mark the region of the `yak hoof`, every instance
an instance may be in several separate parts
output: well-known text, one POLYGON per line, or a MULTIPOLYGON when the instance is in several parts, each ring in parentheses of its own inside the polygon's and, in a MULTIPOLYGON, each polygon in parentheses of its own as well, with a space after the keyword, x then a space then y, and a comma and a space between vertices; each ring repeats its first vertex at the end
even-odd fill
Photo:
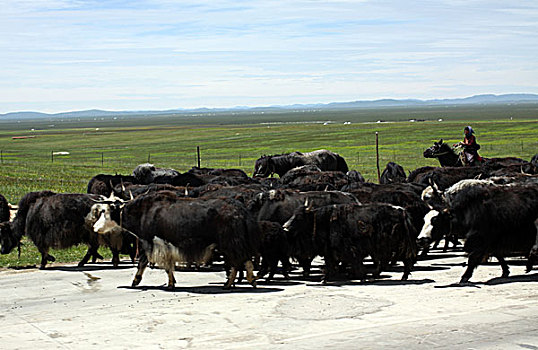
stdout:
POLYGON ((47 261, 51 262, 55 262, 55 260, 56 260, 54 256, 50 255, 47 255, 47 261))
POLYGON ((235 283, 232 283, 226 282, 223 287, 224 290, 230 290, 232 286, 235 286, 235 283))
POLYGON ((462 286, 466 285, 470 285, 469 278, 462 278, 459 283, 459 285, 463 285, 462 286))
POLYGON ((86 264, 82 261, 80 262, 79 262, 77 266, 80 267, 82 267, 86 264))
POLYGON ((142 279, 142 277, 140 276, 135 276, 135 278, 134 278, 132 283, 132 287, 135 287, 139 285, 142 279))

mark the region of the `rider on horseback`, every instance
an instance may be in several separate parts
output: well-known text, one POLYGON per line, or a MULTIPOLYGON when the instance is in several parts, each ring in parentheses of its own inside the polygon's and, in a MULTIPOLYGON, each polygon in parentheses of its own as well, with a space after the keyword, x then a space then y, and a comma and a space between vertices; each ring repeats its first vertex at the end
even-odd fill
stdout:
POLYGON ((474 134, 474 130, 469 126, 464 127, 464 140, 458 143, 454 144, 454 147, 461 146, 463 147, 462 156, 462 164, 473 166, 477 162, 479 163, 483 161, 483 158, 478 155, 478 149, 480 149, 480 145, 476 141, 476 137, 472 134, 474 134))

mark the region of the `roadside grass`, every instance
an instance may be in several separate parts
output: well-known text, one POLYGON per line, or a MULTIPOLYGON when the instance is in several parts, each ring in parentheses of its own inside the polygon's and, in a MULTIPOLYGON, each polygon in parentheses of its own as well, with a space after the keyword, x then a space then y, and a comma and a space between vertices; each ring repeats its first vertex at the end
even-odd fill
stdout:
MULTIPOLYGON (((427 165, 438 166, 437 160, 422 158, 423 151, 441 138, 450 144, 461 140, 463 127, 469 124, 477 131, 477 139, 481 146, 480 155, 487 157, 515 156, 528 160, 538 152, 538 113, 535 106, 533 110, 525 110, 524 117, 500 120, 483 115, 483 119, 431 121, 419 122, 357 123, 346 114, 324 115, 325 119, 351 120, 351 125, 336 121, 325 125, 314 120, 320 116, 315 113, 295 119, 296 123, 255 123, 252 116, 244 117, 234 124, 228 115, 220 119, 217 115, 209 122, 194 124, 185 122, 184 117, 177 117, 115 120, 103 120, 62 123, 50 121, 22 121, 18 123, 0 123, 0 192, 15 206, 24 194, 33 191, 50 190, 62 193, 84 193, 89 180, 96 174, 130 174, 136 165, 149 161, 159 167, 173 168, 183 172, 196 165, 196 146, 201 148, 201 167, 224 168, 239 168, 252 175, 255 160, 264 154, 277 154, 295 151, 305 152, 324 148, 342 154, 351 169, 359 170, 368 181, 377 182, 375 143, 375 132, 379 133, 380 166, 382 171, 387 162, 393 161, 401 165, 408 171, 427 165), (36 136, 32 138, 13 140, 12 136, 36 136), (69 155, 53 155, 53 152, 69 152, 69 155), (532 112, 536 118, 529 117, 532 112)), ((39 265, 39 254, 31 242, 26 241, 19 260, 16 252, 0 257, 0 267, 39 265)), ((79 261, 86 252, 87 246, 80 246, 72 249, 54 252, 58 262, 79 261)), ((101 248, 100 253, 110 260, 110 251, 101 248)))
MULTIPOLYGON (((16 269, 25 268, 39 268, 41 260, 41 255, 31 240, 24 236, 21 242, 21 252, 19 258, 18 250, 16 247, 11 253, 0 256, 0 268, 12 268, 16 269)), ((72 262, 76 262, 80 261, 87 251, 88 247, 82 244, 68 249, 51 249, 49 253, 56 258, 56 262, 61 263, 72 262)), ((100 247, 98 251, 106 261, 110 262, 112 255, 109 249, 102 247, 100 247)), ((97 263, 102 263, 103 261, 97 259, 97 263)), ((121 256, 122 259, 129 257, 127 256, 121 256)), ((48 263, 47 266, 55 264, 53 263, 48 263)), ((91 265, 91 259, 89 264, 87 265, 91 265)))

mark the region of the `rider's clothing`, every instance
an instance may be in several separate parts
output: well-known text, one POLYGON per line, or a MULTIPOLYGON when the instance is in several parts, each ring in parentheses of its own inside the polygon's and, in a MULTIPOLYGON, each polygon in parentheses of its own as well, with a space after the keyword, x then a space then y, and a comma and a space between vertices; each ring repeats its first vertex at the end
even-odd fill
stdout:
POLYGON ((477 143, 476 142, 476 138, 472 133, 468 133, 470 134, 465 135, 462 145, 464 146, 463 152, 466 160, 468 164, 472 164, 476 161, 482 161, 482 157, 479 156, 477 151, 479 147, 477 143))

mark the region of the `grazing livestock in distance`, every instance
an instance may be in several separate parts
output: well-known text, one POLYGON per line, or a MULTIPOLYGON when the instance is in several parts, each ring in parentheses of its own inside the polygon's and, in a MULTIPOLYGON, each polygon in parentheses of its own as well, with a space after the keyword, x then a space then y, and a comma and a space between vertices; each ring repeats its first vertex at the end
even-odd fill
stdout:
POLYGON ((163 191, 140 196, 129 202, 121 209, 108 208, 97 203, 94 208, 102 212, 101 216, 94 226, 94 230, 101 234, 117 230, 121 226, 139 238, 141 245, 138 270, 131 285, 136 286, 141 282, 143 273, 149 262, 163 267, 168 275, 168 288, 173 289, 175 285, 174 270, 175 262, 204 263, 210 259, 214 249, 224 256, 225 265, 232 267, 224 288, 230 288, 234 283, 237 271, 245 266, 247 273, 247 280, 254 286, 256 285, 251 258, 257 254, 260 243, 260 237, 254 219, 242 203, 232 199, 194 199, 178 197, 174 192, 163 191))
POLYGON ((291 169, 306 165, 312 165, 317 167, 323 171, 339 171, 345 173, 349 170, 346 161, 339 154, 326 150, 319 150, 307 153, 295 152, 278 155, 266 156, 260 157, 256 162, 253 177, 269 177, 276 173, 281 177, 291 169))
POLYGON ((406 175, 403 167, 393 162, 388 162, 385 169, 383 171, 380 178, 380 184, 399 183, 406 182, 406 175))
POLYGON ((380 203, 354 204, 332 205, 314 209, 305 205, 295 211, 293 216, 283 226, 287 230, 294 250, 299 249, 303 250, 303 254, 320 255, 324 257, 326 266, 323 282, 328 282, 340 262, 351 267, 352 276, 362 279, 366 276, 363 261, 366 256, 371 255, 375 268, 374 275, 376 279, 392 260, 401 260, 404 264, 404 273, 401 280, 406 280, 416 259, 417 249, 414 230, 405 209, 388 204, 380 203))

